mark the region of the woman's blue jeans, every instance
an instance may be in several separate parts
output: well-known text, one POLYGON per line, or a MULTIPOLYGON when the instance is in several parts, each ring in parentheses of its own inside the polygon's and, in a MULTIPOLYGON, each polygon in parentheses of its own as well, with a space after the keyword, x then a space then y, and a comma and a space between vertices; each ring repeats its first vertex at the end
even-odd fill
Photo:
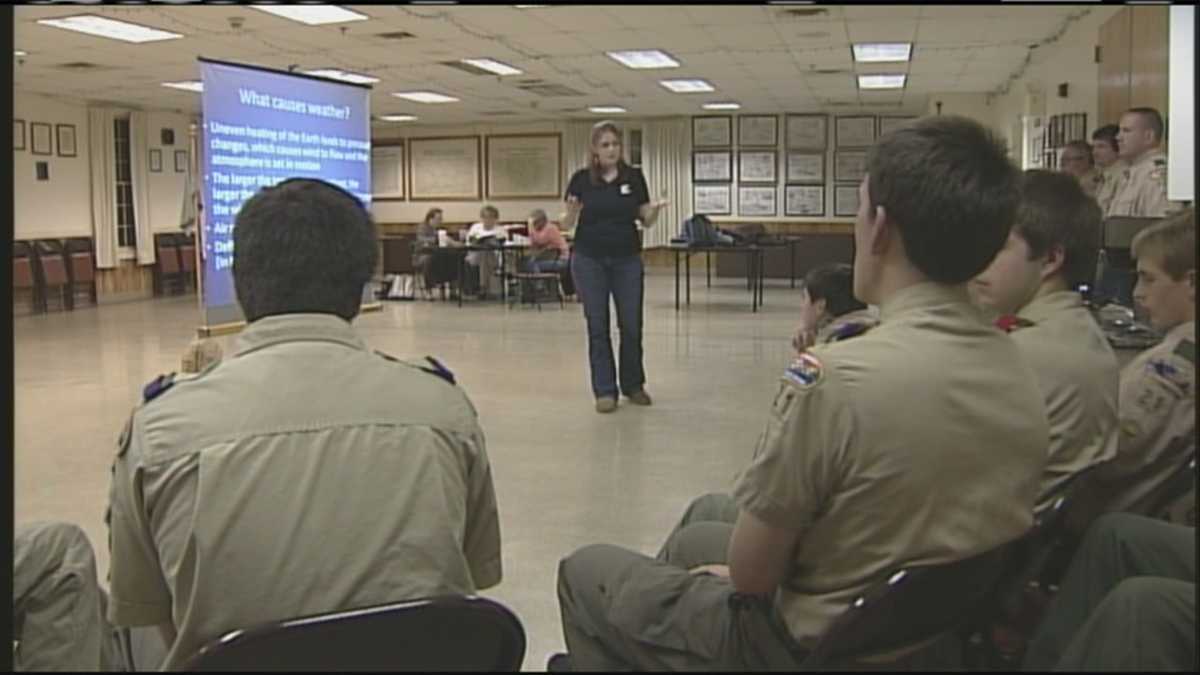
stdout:
POLYGON ((595 397, 616 397, 618 393, 617 372, 611 341, 609 302, 610 294, 615 304, 620 337, 620 392, 628 396, 642 390, 646 379, 643 367, 642 330, 644 286, 644 267, 639 254, 614 257, 591 257, 576 251, 571 266, 576 289, 584 306, 587 328, 592 387, 595 397))

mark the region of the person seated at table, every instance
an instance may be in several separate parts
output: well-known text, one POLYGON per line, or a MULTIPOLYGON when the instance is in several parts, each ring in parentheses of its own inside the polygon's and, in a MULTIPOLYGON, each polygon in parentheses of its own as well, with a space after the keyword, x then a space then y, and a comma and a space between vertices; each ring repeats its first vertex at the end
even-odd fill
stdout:
POLYGON ((855 298, 853 291, 853 268, 850 264, 839 263, 825 265, 815 268, 806 274, 801 292, 800 321, 792 341, 793 346, 799 354, 814 345, 839 341, 862 334, 879 323, 878 312, 855 298))
POLYGON ((556 223, 550 221, 544 209, 534 209, 528 219, 529 238, 531 246, 525 262, 526 271, 534 273, 563 272, 568 268, 570 249, 556 223))
MULTIPOLYGON (((508 237, 507 231, 498 225, 499 217, 498 209, 491 205, 485 205, 480 212, 481 221, 471 225, 467 233, 466 243, 471 246, 501 245, 508 237)), ((478 280, 479 298, 485 299, 492 288, 499 255, 490 251, 470 251, 466 257, 466 263, 478 272, 478 280)))
POLYGON ((429 209, 423 220, 417 227, 413 253, 413 265, 416 272, 423 277, 426 289, 433 288, 436 284, 432 275, 435 255, 434 250, 438 245, 438 229, 442 224, 443 210, 437 207, 429 209))

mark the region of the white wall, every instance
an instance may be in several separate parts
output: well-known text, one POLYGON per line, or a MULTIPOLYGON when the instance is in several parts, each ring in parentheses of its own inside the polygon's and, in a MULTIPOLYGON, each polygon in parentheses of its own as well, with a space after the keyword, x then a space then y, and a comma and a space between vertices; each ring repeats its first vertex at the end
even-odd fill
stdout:
POLYGON ((935 115, 939 114, 937 103, 942 103, 940 114, 944 116, 955 115, 967 117, 989 127, 994 127, 994 112, 986 94, 978 93, 956 93, 946 92, 930 94, 928 100, 927 115, 935 115))
POLYGON ((14 239, 27 239, 91 235, 91 218, 88 122, 86 108, 40 96, 16 95, 13 102, 14 118, 24 120, 26 128, 25 150, 14 151, 13 170, 14 208, 14 239), (32 155, 32 130, 30 125, 35 122, 52 124, 52 156, 32 155), (57 156, 57 143, 53 127, 57 124, 75 125, 77 156, 69 158, 57 156), (35 166, 37 161, 46 161, 49 166, 49 181, 36 181, 35 166))
POLYGON ((151 227, 154 232, 168 231, 173 232, 179 231, 180 219, 186 174, 175 172, 175 151, 189 151, 188 127, 192 120, 189 116, 174 113, 148 112, 147 149, 161 149, 163 158, 162 173, 149 172, 150 213, 151 227), (166 146, 162 145, 161 131, 168 128, 174 130, 174 145, 166 146))

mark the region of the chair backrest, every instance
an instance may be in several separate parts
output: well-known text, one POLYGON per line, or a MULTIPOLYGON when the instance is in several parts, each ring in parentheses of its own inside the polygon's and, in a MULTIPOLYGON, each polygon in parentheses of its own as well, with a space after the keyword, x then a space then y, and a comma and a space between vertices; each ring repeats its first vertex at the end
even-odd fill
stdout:
POLYGON ((381 239, 382 251, 382 273, 387 274, 413 274, 415 270, 413 263, 413 250, 415 243, 415 236, 400 236, 398 237, 385 237, 381 239))
POLYGON ((36 279, 34 275, 33 262, 33 258, 28 256, 18 257, 14 256, 13 261, 13 289, 32 289, 36 288, 36 279))
POLYGON ((67 264, 65 259, 61 242, 51 239, 39 239, 34 242, 34 248, 41 270, 43 283, 49 286, 61 286, 69 283, 67 264))
POLYGON ((86 237, 66 238, 63 243, 63 248, 69 262, 68 269, 72 283, 88 283, 95 280, 95 271, 94 252, 91 239, 86 237))
POLYGON ((901 650, 930 641, 958 627, 969 619, 977 603, 990 595, 1002 572, 1009 549, 1005 545, 965 559, 946 564, 908 567, 900 569, 872 586, 832 623, 802 664, 805 670, 829 668, 901 650))
POLYGON ((180 265, 178 249, 178 242, 173 233, 155 234, 155 239, 156 257, 160 272, 170 274, 178 273, 180 270, 180 265))
POLYGON ((480 597, 445 596, 404 602, 285 621, 232 632, 204 647, 181 668, 187 671, 427 671, 488 671, 517 672, 522 664, 526 646, 525 630, 515 615, 499 603, 480 597))

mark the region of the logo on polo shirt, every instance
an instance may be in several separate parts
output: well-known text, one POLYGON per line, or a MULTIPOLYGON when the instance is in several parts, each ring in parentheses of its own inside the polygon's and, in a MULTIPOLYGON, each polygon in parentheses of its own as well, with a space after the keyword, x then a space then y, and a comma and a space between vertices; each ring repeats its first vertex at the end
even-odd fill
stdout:
POLYGON ((631 186, 628 184, 620 184, 620 195, 627 195, 631 194, 631 186))

